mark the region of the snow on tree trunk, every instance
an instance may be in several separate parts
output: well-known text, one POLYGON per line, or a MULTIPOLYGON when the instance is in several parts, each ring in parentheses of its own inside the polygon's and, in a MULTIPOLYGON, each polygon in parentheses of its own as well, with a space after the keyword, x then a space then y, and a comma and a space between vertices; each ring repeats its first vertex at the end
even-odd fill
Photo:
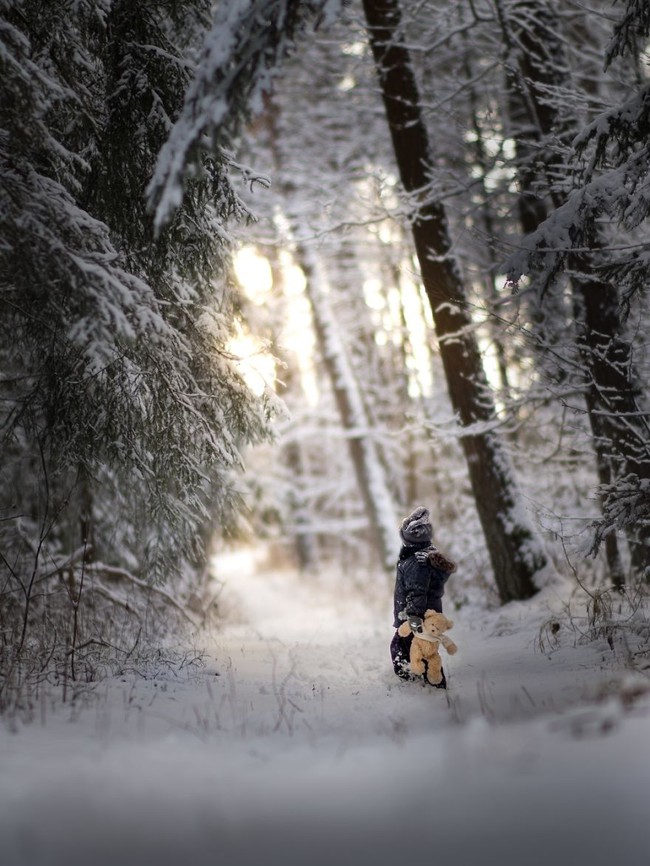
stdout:
POLYGON ((462 442, 477 508, 489 552, 500 597, 503 602, 531 597, 537 591, 536 578, 549 564, 542 542, 528 520, 509 458, 494 430, 495 412, 491 393, 486 380, 462 281, 450 252, 451 244, 444 207, 427 195, 433 161, 427 133, 419 107, 419 96, 408 50, 400 42, 400 10, 396 0, 363 0, 370 41, 402 183, 417 209, 412 222, 412 231, 423 282, 432 310, 451 401, 464 432, 462 442))
MULTIPOLYGON (((577 321, 577 333, 578 347, 586 369, 587 387, 585 393, 602 489, 607 489, 619 476, 634 473, 640 478, 648 478, 650 466, 639 458, 647 441, 647 431, 643 427, 638 399, 641 389, 634 384, 635 374, 631 345, 620 336, 623 332, 617 287, 592 280, 574 280, 583 311, 581 319, 577 321)), ((613 582, 618 586, 624 585, 625 579, 614 532, 605 534, 605 549, 613 582)), ((637 526, 629 526, 627 532, 633 571, 642 573, 647 564, 647 549, 644 550, 643 539, 637 537, 637 526)))
POLYGON ((303 246, 298 252, 298 261, 306 279, 306 290, 312 312, 315 332, 326 370, 329 376, 343 427, 347 433, 348 446, 358 484, 378 547, 381 553, 381 560, 387 571, 392 571, 398 551, 398 523, 394 503, 386 476, 372 433, 359 386, 348 359, 345 348, 340 338, 328 297, 323 289, 319 272, 319 267, 310 250, 303 246))

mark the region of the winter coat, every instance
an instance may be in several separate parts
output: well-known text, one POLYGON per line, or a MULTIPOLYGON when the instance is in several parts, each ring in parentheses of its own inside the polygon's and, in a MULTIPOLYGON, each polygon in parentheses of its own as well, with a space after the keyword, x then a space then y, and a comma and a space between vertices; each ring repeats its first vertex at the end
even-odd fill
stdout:
POLYGON ((394 596, 394 627, 397 628, 404 620, 403 612, 408 616, 414 615, 422 617, 427 609, 432 609, 442 613, 442 598, 444 594, 444 586, 449 577, 456 569, 456 565, 427 543, 417 545, 403 545, 398 558, 394 596))

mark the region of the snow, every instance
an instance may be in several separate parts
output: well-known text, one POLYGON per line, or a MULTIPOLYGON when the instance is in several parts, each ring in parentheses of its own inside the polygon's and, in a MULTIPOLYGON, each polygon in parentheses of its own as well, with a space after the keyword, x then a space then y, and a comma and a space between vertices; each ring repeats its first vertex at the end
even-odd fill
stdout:
POLYGON ((204 668, 189 664, 151 678, 126 676, 101 684, 92 702, 40 707, 32 725, 0 729, 0 856, 2 866, 137 864, 359 864, 377 866, 407 860, 469 864, 647 864, 650 853, 648 826, 650 699, 626 700, 646 680, 624 671, 605 642, 538 650, 539 627, 561 607, 564 586, 547 587, 537 599, 492 611, 447 605, 459 654, 443 659, 450 686, 447 692, 398 681, 390 669, 387 647, 391 634, 389 592, 381 589, 364 598, 342 575, 302 576, 266 567, 261 559, 243 551, 216 559, 225 625, 217 634, 199 636, 209 654, 204 668))

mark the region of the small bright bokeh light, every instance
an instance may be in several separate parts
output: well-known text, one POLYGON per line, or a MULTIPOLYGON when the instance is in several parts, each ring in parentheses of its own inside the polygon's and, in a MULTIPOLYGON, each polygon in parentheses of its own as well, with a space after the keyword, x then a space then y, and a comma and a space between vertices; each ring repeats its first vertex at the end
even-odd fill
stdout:
POLYGON ((394 228, 387 222, 383 222, 379 227, 377 234, 381 242, 387 245, 390 245, 395 242, 394 232, 394 228))
POLYGON ((359 57, 363 56, 366 51, 366 42, 356 41, 351 43, 344 43, 341 47, 342 53, 347 55, 359 57))
POLYGON ((233 264, 236 277, 240 285, 249 299, 255 304, 259 306, 267 302, 273 287, 273 276, 271 266, 268 259, 251 246, 244 246, 236 253, 233 264))
POLYGON ((284 250, 280 253, 280 260, 283 276, 285 294, 291 297, 304 294, 306 286, 306 279, 303 271, 294 261, 291 255, 288 251, 284 250))
POLYGON ((375 277, 364 280, 363 285, 364 298, 367 306, 373 310, 380 311, 384 309, 386 305, 386 301, 381 281, 375 277))

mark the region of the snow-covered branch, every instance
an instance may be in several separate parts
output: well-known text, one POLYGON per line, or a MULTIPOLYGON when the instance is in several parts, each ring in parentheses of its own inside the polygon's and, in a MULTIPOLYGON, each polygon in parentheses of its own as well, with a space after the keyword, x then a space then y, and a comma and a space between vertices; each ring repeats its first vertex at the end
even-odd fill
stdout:
POLYGON ((265 95, 271 91, 274 76, 308 21, 331 20, 336 15, 339 3, 331 0, 225 0, 217 5, 213 27, 205 42, 194 78, 187 92, 183 108, 160 154, 154 175, 148 187, 149 204, 155 212, 155 225, 159 231, 182 201, 185 178, 197 171, 197 152, 222 147, 237 130, 244 117, 261 111, 265 95))

